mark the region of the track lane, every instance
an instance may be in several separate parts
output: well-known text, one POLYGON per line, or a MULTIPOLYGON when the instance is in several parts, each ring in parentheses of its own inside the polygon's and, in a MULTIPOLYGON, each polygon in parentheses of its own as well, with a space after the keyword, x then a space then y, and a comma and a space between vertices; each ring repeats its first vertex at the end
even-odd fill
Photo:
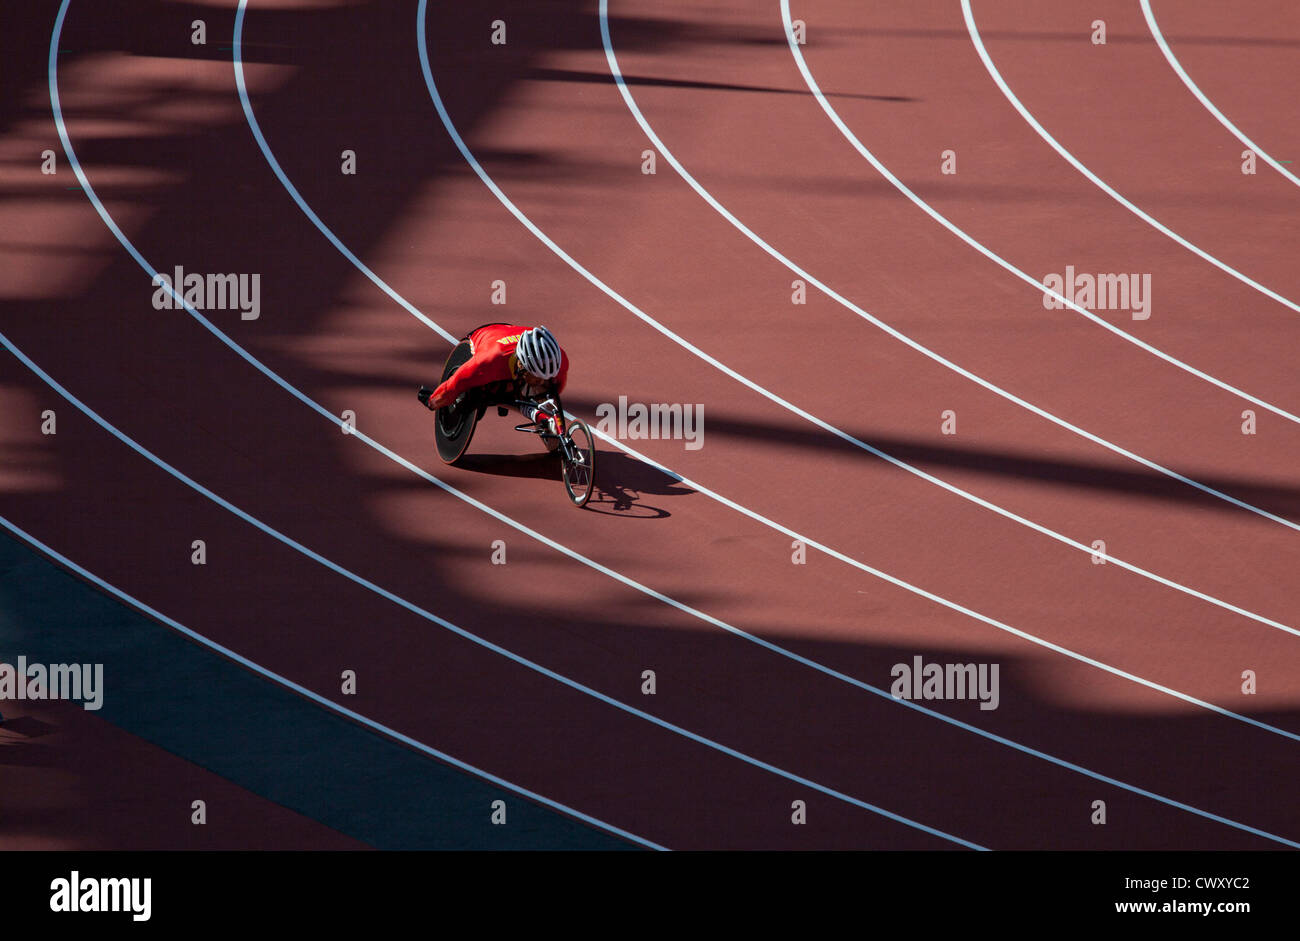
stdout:
MULTIPOLYGON (((1189 258, 1218 270, 1215 280, 1233 278, 1292 313, 1300 309, 1294 271, 1273 241, 1285 231, 1284 209, 1296 196, 1286 181, 1274 174, 1243 176, 1240 146, 1187 93, 1162 56, 1147 30, 1140 8, 1108 4, 1099 9, 1113 29, 1145 37, 1145 42, 1116 44, 1106 63, 1086 52, 1099 48, 1077 43, 1062 44, 1049 75, 1067 71, 1075 77, 1065 87, 1050 81, 1024 81, 1024 62, 1016 59, 1025 49, 1013 50, 1005 77, 1000 62, 1003 45, 984 47, 975 18, 966 16, 971 38, 993 81, 1036 133, 1081 175, 1080 183, 1093 186, 1122 210, 1189 253, 1189 258), (1136 144, 1136 153, 1125 152, 1122 168, 1116 154, 1080 138, 1076 128, 1095 124, 1103 113, 1111 134, 1136 144), (1148 90, 1121 109, 1110 108, 1116 83, 1148 90), (1256 209, 1248 222, 1217 194, 1232 193, 1235 203, 1256 209), (1026 102, 1013 89, 1019 84, 1031 92, 1026 102), (1185 217, 1197 221, 1191 229, 1184 228, 1185 217), (1165 184, 1170 178, 1180 185, 1175 189, 1165 184)), ((1275 372, 1268 345, 1258 345, 1254 354, 1265 377, 1275 372)), ((1016 28, 1043 27, 1043 11, 1027 11, 1016 28)), ((990 8, 999 17, 1011 10, 990 8)))
MULTIPOLYGON (((1127 197, 1081 161, 1055 138, 1021 101, 1007 83, 984 44, 969 1, 963 0, 963 12, 971 40, 992 80, 1011 105, 1040 137, 1062 158, 1088 181, 1137 218, 1199 259, 1272 301, 1296 313, 1300 313, 1300 304, 1291 297, 1265 284, 1180 234, 1127 197)), ((1156 85, 1152 97, 1172 98, 1172 87, 1166 84, 1156 85)), ((1236 157, 1231 163, 1237 163, 1237 173, 1241 170, 1236 157)), ((1287 419, 1297 423, 1296 416, 1291 415, 1287 419)), ((1196 118, 1206 118, 1202 113, 1196 118)))
MULTIPOLYGON (((1151 431, 1150 427, 1149 427, 1145 429, 1144 428, 1144 433, 1149 435, 1151 431)), ((1236 430, 1234 424, 1234 430, 1236 430)), ((1253 440, 1251 443, 1254 444, 1253 440)))
MULTIPOLYGON (((923 200, 877 159, 847 125, 823 93, 811 72, 796 40, 789 11, 789 0, 781 0, 781 11, 789 49, 802 78, 822 109, 846 140, 872 167, 920 210, 990 261, 1017 278, 1060 309, 1070 310, 1127 342, 1200 380, 1211 384, 1241 399, 1246 404, 1264 409, 1286 420, 1300 423, 1300 417, 1273 403, 1261 399, 1163 351, 1092 311, 1075 300, 1074 284, 1059 286, 1060 290, 1044 287, 1044 280, 1029 274, 972 237, 923 200)), ((1275 522, 1290 523, 1272 516, 1275 522)))
MULTIPOLYGON (((1149 0, 1140 0, 1144 17, 1152 36, 1171 67, 1190 92, 1219 122, 1229 132, 1258 157, 1294 185, 1300 186, 1300 180, 1284 165, 1266 151, 1254 140, 1249 137, 1208 98, 1184 67, 1165 37, 1149 0)), ((1291 159, 1286 163, 1295 163, 1291 159)), ((1243 153, 1243 160, 1248 156, 1243 153)))

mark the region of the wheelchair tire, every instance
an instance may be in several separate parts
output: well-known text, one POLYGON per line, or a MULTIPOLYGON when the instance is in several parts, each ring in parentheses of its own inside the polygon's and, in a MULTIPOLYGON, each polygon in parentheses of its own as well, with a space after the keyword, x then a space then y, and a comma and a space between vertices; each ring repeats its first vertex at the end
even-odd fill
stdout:
MULTIPOLYGON (((467 395, 458 403, 438 410, 435 419, 435 439, 439 456, 444 463, 454 465, 466 452, 478 420, 480 411, 467 395)), ((462 340, 452 351, 446 360, 440 382, 444 382, 462 365, 472 357, 472 349, 468 340, 462 340)))
POLYGON ((595 469, 594 465, 595 455, 594 441, 587 425, 578 419, 568 423, 565 434, 568 439, 568 446, 562 454, 562 477, 566 491, 573 505, 580 508, 588 503, 594 491, 595 469))

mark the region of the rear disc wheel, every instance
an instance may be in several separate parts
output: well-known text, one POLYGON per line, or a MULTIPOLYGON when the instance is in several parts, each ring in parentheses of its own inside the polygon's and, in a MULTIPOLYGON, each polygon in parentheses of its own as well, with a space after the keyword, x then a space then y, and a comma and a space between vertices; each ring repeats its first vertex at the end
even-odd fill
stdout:
MULTIPOLYGON (((474 406, 463 395, 460 400, 451 405, 437 410, 435 421, 435 439, 439 456, 444 463, 455 464, 467 450, 477 422, 477 416, 474 406)), ((444 382, 474 354, 469 340, 462 340, 453 350, 446 361, 440 382, 444 382)))

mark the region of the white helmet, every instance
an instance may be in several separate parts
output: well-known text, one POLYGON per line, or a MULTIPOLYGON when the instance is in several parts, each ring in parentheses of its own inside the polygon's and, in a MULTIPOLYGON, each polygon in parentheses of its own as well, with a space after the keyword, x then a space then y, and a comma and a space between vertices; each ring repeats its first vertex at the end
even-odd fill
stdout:
POLYGON ((561 367, 562 359, 561 348, 551 332, 544 326, 538 326, 523 333, 517 343, 516 353, 519 366, 528 372, 545 379, 552 379, 558 375, 561 367))

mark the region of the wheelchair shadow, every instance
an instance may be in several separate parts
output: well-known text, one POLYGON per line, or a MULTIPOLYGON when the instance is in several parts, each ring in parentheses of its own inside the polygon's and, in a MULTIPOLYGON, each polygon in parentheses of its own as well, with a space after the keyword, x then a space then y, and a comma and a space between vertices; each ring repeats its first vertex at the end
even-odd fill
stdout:
MULTIPOLYGON (((595 512, 628 519, 664 519, 672 515, 668 510, 645 502, 645 496, 679 496, 694 493, 692 489, 622 452, 596 449, 596 490, 585 509, 595 512)), ((462 457, 457 466, 466 471, 511 477, 553 480, 558 484, 561 479, 560 460, 554 453, 537 453, 520 455, 504 454, 471 453, 462 457)))
POLYGON ((558 457, 549 453, 539 453, 519 455, 478 453, 469 453, 461 457, 455 466, 467 471, 507 477, 560 480, 560 465, 558 457))
POLYGON ((672 515, 667 509, 644 502, 644 495, 665 496, 680 496, 694 493, 694 490, 620 451, 598 451, 596 457, 596 489, 586 509, 594 512, 631 519, 663 519, 672 515))

